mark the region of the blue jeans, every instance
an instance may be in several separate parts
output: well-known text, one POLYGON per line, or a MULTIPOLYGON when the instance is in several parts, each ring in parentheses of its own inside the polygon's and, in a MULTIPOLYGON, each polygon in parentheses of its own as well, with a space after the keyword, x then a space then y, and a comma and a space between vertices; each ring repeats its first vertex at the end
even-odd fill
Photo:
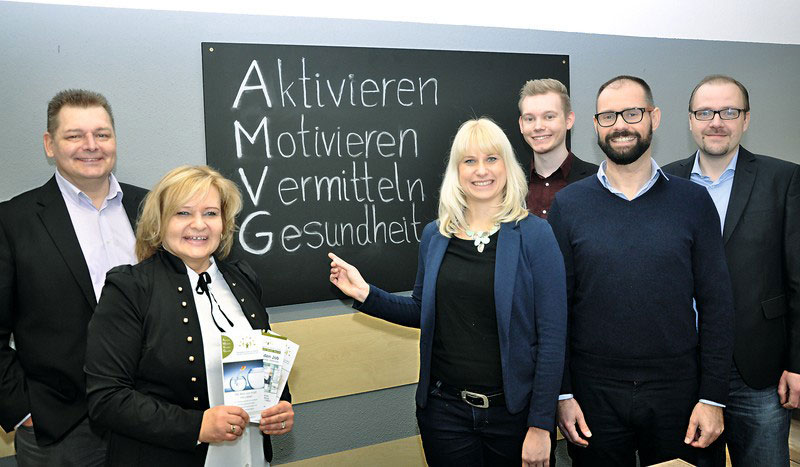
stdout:
POLYGON ((417 419, 427 463, 432 467, 447 466, 479 467, 484 466, 508 466, 519 467, 521 463, 522 446, 527 430, 527 408, 516 414, 509 413, 505 406, 478 408, 471 406, 454 396, 442 393, 439 389, 432 387, 425 408, 417 407, 417 419))
POLYGON ((733 466, 789 466, 789 451, 788 442, 791 412, 781 407, 776 385, 763 389, 751 389, 742 379, 735 365, 732 367, 729 396, 725 411, 725 428, 723 436, 728 448, 733 466))

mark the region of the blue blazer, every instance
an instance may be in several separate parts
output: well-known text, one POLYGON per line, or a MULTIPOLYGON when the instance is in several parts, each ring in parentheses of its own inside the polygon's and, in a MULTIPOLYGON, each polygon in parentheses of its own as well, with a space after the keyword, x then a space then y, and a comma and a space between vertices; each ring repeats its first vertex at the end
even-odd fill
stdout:
MULTIPOLYGON (((532 215, 518 222, 502 224, 499 232, 496 256, 494 289, 504 391, 507 409, 512 413, 528 410, 528 425, 552 431, 564 362, 567 312, 564 262, 549 223, 532 215)), ((438 272, 450 239, 440 234, 435 221, 425 226, 420 244, 418 270, 412 296, 407 297, 391 294, 371 285, 369 294, 365 302, 354 305, 358 310, 400 325, 420 328, 420 373, 415 402, 425 408, 430 384, 430 366, 435 322, 436 288, 438 272)))

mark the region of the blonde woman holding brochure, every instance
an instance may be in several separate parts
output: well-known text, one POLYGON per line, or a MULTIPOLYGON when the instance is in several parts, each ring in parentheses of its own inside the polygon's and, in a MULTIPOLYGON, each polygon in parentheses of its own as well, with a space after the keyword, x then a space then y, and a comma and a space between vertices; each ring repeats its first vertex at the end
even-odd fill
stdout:
POLYGON ((114 268, 109 273, 98 305, 89 325, 86 365, 89 417, 111 431, 107 459, 109 465, 176 466, 266 466, 273 458, 269 435, 285 434, 293 428, 294 414, 287 389, 278 404, 262 412, 259 425, 249 423, 248 413, 239 407, 223 405, 222 367, 220 345, 222 333, 269 328, 269 320, 261 299, 262 291, 254 271, 242 261, 223 261, 231 249, 236 218, 241 206, 241 196, 235 184, 206 166, 183 166, 170 171, 146 197, 136 234, 137 265, 114 268))

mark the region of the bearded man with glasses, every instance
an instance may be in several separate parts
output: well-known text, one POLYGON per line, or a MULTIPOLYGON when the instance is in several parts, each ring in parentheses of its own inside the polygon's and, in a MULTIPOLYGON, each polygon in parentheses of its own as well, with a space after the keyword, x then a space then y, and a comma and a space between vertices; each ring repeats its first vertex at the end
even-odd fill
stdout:
POLYGON ((691 180, 707 189, 716 206, 733 288, 735 313, 734 363, 730 370, 730 392, 725 412, 725 434, 714 446, 717 451, 717 465, 725 466, 724 446, 727 442, 733 466, 770 465, 789 465, 788 441, 791 409, 798 408, 800 394, 800 165, 750 152, 739 144, 750 123, 750 107, 748 91, 740 82, 728 76, 712 75, 703 79, 692 91, 689 102, 689 125, 698 150, 688 158, 666 165, 665 171, 691 180))
POLYGON ((548 218, 564 256, 568 298, 568 345, 557 419, 575 466, 637 466, 636 454, 644 466, 681 458, 693 464, 706 465, 707 448, 723 430, 722 405, 726 403, 733 339, 733 300, 715 206, 705 189, 677 177, 667 177, 651 157, 652 132, 658 128, 661 116, 646 81, 632 76, 618 76, 603 84, 598 92, 595 122, 598 144, 606 155, 596 175, 569 185, 557 193, 548 218), (693 311, 693 296, 697 301, 698 315, 693 311))

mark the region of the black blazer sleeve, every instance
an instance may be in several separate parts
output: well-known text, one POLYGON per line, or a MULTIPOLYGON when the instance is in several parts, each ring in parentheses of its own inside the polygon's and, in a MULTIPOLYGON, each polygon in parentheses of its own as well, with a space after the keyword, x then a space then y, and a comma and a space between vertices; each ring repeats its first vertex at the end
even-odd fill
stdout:
POLYGON ((788 318, 789 328, 789 359, 788 370, 800 374, 800 165, 795 165, 787 193, 787 201, 784 209, 785 223, 784 237, 783 241, 784 251, 783 257, 785 262, 784 266, 787 273, 787 293, 790 313, 788 318))
POLYGON ((9 342, 13 329, 14 313, 15 263, 4 225, 5 216, 0 215, 0 424, 7 433, 13 431, 16 424, 20 422, 30 411, 24 372, 18 360, 16 352, 11 347, 9 342))

